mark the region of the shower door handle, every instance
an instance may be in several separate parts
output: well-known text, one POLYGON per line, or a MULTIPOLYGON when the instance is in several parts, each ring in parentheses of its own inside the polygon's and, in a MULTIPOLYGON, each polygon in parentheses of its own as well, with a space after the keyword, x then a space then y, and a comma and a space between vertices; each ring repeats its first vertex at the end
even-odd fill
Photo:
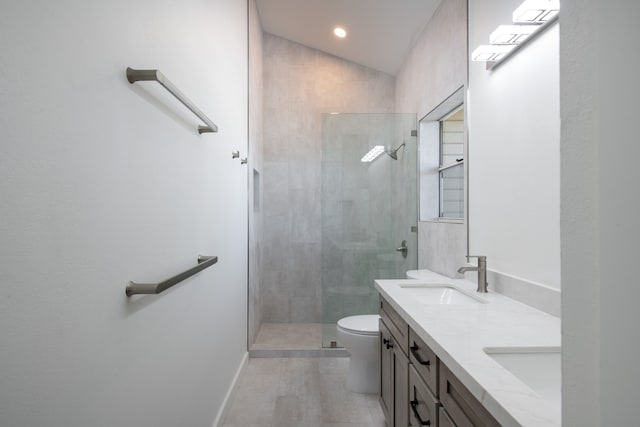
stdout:
POLYGON ((396 249, 397 252, 401 252, 403 257, 405 258, 407 257, 408 249, 406 240, 404 240, 401 242, 401 246, 397 248, 396 249))

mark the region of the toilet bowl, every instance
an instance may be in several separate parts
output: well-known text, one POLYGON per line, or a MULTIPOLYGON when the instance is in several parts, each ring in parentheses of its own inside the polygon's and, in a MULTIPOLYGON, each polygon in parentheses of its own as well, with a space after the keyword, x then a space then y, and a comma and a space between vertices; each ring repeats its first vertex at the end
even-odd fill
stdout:
POLYGON ((379 323, 379 315, 359 315, 342 318, 337 323, 337 339, 351 355, 346 386, 348 390, 360 393, 378 393, 380 384, 379 323))

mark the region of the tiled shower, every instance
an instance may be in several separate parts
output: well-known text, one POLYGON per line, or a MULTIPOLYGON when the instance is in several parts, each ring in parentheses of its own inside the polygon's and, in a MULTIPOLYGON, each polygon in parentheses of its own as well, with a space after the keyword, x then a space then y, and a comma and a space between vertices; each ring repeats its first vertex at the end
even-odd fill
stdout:
POLYGON ((249 313, 260 313, 263 334, 277 335, 278 325, 282 326, 282 336, 295 333, 318 336, 317 345, 333 346, 336 319, 345 315, 376 312, 373 278, 402 276, 406 270, 417 266, 416 233, 410 229, 417 224, 416 138, 410 133, 417 128, 415 114, 394 115, 394 77, 335 57, 270 34, 263 35, 263 170, 260 175, 263 185, 260 298, 250 298, 251 304, 260 304, 259 309, 250 307, 249 313), (385 155, 368 166, 359 160, 375 144, 394 148, 403 142, 407 143, 398 153, 398 161, 385 155), (406 259, 394 249, 405 239, 410 249, 406 259))

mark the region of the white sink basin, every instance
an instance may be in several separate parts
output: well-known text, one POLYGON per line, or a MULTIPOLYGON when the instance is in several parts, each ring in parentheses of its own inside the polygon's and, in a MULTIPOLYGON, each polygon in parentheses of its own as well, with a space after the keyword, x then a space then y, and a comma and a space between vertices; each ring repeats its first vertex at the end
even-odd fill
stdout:
POLYGON ((488 355, 550 403, 560 408, 561 404, 561 347, 491 347, 483 350, 488 355))
POLYGON ((400 288, 411 294, 415 301, 424 304, 468 304, 486 303, 486 301, 458 288, 453 285, 444 283, 433 283, 431 284, 414 284, 400 285, 400 288))

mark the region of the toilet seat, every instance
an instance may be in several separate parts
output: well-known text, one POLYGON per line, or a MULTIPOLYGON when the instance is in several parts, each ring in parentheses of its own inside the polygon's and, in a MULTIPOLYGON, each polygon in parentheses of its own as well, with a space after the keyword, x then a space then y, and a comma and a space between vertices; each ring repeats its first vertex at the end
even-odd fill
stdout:
POLYGON ((358 335, 371 336, 379 336, 379 315, 358 315, 342 318, 337 323, 337 327, 346 332, 358 335))

